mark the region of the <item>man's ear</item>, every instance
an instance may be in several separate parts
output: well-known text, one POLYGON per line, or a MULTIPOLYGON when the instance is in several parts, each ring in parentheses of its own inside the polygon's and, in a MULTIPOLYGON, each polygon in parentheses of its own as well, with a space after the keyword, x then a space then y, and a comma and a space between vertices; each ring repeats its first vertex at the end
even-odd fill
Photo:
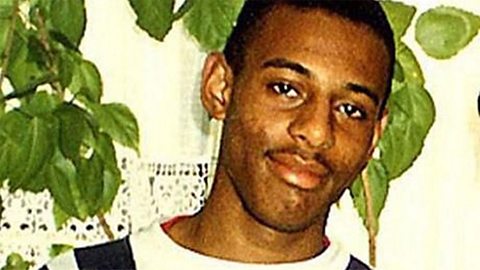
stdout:
POLYGON ((206 58, 202 73, 201 96, 201 100, 204 107, 206 109, 210 116, 218 120, 222 120, 225 118, 227 109, 231 99, 233 80, 233 73, 224 56, 222 53, 211 53, 206 58))
POLYGON ((377 147, 379 141, 387 125, 388 121, 388 109, 384 108, 382 113, 379 119, 376 121, 374 129, 374 134, 372 139, 372 143, 370 147, 369 155, 372 156, 376 147, 377 147))

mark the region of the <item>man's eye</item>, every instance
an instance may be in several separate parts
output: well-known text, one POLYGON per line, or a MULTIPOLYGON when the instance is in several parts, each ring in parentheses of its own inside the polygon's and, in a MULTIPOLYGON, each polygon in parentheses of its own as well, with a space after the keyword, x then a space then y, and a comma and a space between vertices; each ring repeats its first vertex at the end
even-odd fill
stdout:
POLYGON ((289 98, 295 98, 299 96, 299 93, 297 89, 286 83, 272 83, 267 86, 278 94, 283 95, 289 98))
POLYGON ((353 105, 349 104, 342 104, 341 106, 340 104, 339 111, 342 113, 351 118, 360 119, 364 119, 366 118, 366 114, 364 111, 357 107, 353 105))

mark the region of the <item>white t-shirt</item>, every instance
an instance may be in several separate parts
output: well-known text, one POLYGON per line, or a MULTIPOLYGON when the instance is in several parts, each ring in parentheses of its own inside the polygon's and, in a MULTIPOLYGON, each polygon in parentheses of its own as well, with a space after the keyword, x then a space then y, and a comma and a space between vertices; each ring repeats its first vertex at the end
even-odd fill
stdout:
MULTIPOLYGON (((342 270, 346 269, 350 261, 350 254, 344 251, 338 243, 332 241, 327 249, 321 254, 311 259, 299 262, 275 264, 258 264, 234 262, 211 257, 200 254, 183 247, 174 242, 163 230, 157 222, 147 228, 131 235, 126 242, 133 258, 136 269, 143 270, 172 269, 194 269, 223 270, 227 269, 232 270, 242 269, 249 270, 310 270, 342 270)), ((76 255, 74 251, 69 252, 61 255, 50 262, 42 269, 57 270, 77 270, 81 264, 80 260, 89 260, 89 258, 76 255)), ((101 253, 103 257, 110 253, 98 252, 93 252, 93 255, 101 253)), ((98 260, 98 257, 91 260, 98 260)), ((113 258, 104 258, 107 260, 113 258)))

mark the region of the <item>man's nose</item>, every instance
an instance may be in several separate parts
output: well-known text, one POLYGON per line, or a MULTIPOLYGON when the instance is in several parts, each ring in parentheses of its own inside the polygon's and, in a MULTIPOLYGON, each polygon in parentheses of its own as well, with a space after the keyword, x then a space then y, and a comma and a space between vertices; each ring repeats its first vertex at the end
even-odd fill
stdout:
POLYGON ((288 130, 290 135, 301 147, 305 147, 317 150, 321 149, 325 150, 331 148, 335 143, 333 128, 333 123, 331 105, 326 101, 321 103, 315 102, 311 102, 298 109, 299 110, 290 124, 288 130))

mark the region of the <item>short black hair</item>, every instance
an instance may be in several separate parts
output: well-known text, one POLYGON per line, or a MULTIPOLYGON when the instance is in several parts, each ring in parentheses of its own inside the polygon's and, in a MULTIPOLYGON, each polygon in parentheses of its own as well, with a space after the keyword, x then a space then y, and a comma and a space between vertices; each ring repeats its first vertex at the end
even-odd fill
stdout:
POLYGON ((302 9, 323 9, 345 18, 351 21, 365 24, 379 36, 383 41, 387 49, 390 59, 388 83, 384 99, 381 105, 382 110, 391 91, 391 84, 395 60, 395 46, 394 35, 385 13, 379 2, 375 0, 245 0, 244 5, 239 15, 236 23, 228 39, 223 51, 227 62, 232 69, 234 74, 237 75, 242 71, 246 54, 246 49, 265 15, 272 11, 275 6, 284 5, 302 9))

